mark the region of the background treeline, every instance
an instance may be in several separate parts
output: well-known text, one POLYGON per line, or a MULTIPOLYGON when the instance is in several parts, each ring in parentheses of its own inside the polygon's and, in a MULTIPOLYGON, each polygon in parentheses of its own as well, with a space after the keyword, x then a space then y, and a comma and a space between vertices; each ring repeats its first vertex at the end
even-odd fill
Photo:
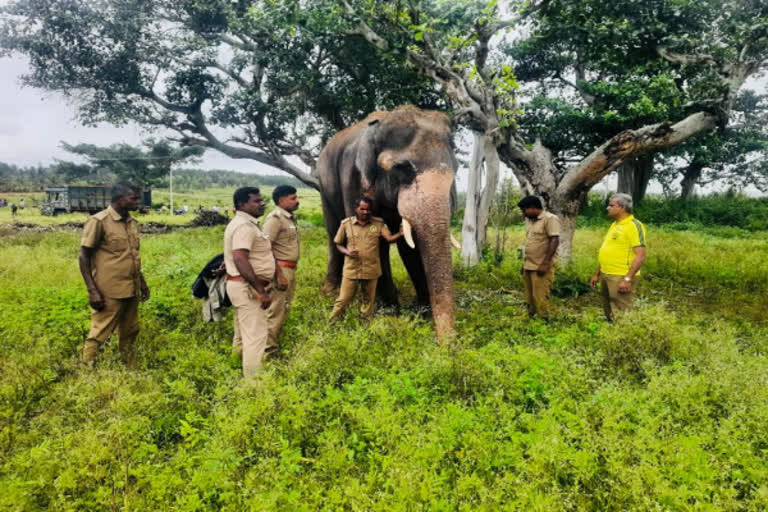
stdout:
MULTIPOLYGON (((96 185, 109 184, 118 180, 117 176, 109 172, 72 179, 58 166, 34 166, 20 167, 16 165, 0 162, 0 190, 7 192, 41 192, 47 187, 68 184, 81 184, 96 185)), ((287 175, 258 175, 226 170, 214 170, 208 171, 190 168, 174 170, 173 174, 174 186, 175 190, 197 190, 221 187, 236 187, 250 185, 275 186, 281 184, 289 184, 297 188, 307 187, 297 179, 287 175)), ((170 185, 167 176, 156 183, 156 188, 166 188, 170 185)))

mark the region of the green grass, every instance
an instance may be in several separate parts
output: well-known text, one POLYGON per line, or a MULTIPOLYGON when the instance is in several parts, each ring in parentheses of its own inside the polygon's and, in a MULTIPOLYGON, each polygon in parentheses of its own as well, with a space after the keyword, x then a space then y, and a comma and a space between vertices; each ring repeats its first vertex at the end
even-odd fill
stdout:
MULTIPOLYGON (((0 239, 0 510, 656 510, 764 510, 768 505, 768 296, 768 235, 754 231, 747 239, 649 228, 649 255, 639 307, 612 326, 603 321, 595 293, 579 294, 593 269, 603 227, 578 230, 572 267, 558 270, 555 317, 550 324, 525 319, 518 262, 511 254, 522 238, 521 229, 511 229, 507 255, 499 266, 487 261, 470 270, 455 266, 458 337, 447 347, 438 345, 431 323, 407 312, 398 317, 381 311, 368 326, 351 314, 331 329, 325 326, 333 298, 320 296, 327 255, 324 229, 302 222, 302 257, 295 305, 283 336, 281 353, 256 383, 244 383, 229 356, 232 320, 205 325, 189 289, 198 269, 222 247, 223 227, 186 229, 142 238, 142 258, 153 298, 141 306, 140 369, 128 372, 119 364, 114 339, 93 372, 78 368, 77 356, 88 328, 87 298, 77 270, 77 231, 15 232, 0 239)), ((413 301, 413 291, 392 248, 396 281, 406 305, 413 301)), ((304 219, 315 218, 318 208, 307 198, 304 219)))
MULTIPOLYGON (((155 223, 181 226, 188 224, 195 218, 194 210, 200 206, 207 209, 217 205, 222 209, 232 207, 232 189, 214 188, 203 191, 188 191, 174 192, 174 209, 179 210, 185 203, 190 207, 190 213, 186 215, 171 215, 167 213, 159 213, 156 209, 147 214, 136 214, 141 223, 155 223)), ((44 226, 56 226, 66 224, 83 224, 88 217, 86 213, 61 214, 54 217, 41 215, 39 207, 43 198, 43 193, 4 193, 0 196, 18 204, 19 199, 24 198, 27 206, 24 210, 18 210, 16 218, 12 216, 10 207, 0 208, 0 232, 11 230, 14 224, 26 224, 44 226)), ((309 189, 301 189, 298 194, 302 205, 299 216, 304 222, 314 225, 322 226, 322 211, 319 192, 309 189)), ((162 204, 169 205, 169 191, 165 189, 154 189, 152 196, 153 205, 158 206, 162 204)), ((260 187, 263 196, 271 208, 273 187, 260 187)))

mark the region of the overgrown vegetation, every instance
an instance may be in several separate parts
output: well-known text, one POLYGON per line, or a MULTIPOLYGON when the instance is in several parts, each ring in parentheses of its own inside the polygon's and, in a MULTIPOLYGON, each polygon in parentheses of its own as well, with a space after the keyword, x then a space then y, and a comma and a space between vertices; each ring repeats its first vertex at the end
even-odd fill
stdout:
MULTIPOLYGON (((552 322, 528 321, 522 303, 519 264, 512 251, 523 240, 520 229, 509 229, 505 255, 499 262, 491 254, 474 269, 455 267, 458 335, 452 346, 438 347, 430 324, 417 315, 380 313, 369 326, 351 314, 332 330, 324 324, 333 299, 319 296, 327 258, 324 230, 309 222, 319 212, 309 200, 302 208, 302 253, 296 303, 283 338, 282 352, 256 384, 244 383, 230 358, 231 320, 205 325, 188 288, 200 268, 220 247, 224 227, 186 229, 142 238, 142 254, 153 298, 141 307, 140 369, 130 373, 119 364, 115 343, 109 344, 96 371, 79 369, 76 358, 88 328, 87 298, 76 268, 77 231, 17 232, 0 238, 0 486, 0 510, 704 510, 764 510, 768 505, 768 330, 766 306, 768 233, 755 230, 746 239, 660 229, 648 222, 650 246, 639 308, 612 326, 602 320, 595 293, 574 293, 571 287, 584 282, 593 269, 604 226, 576 231, 573 266, 558 272, 555 302, 558 312, 552 322)), ((399 262, 394 272, 406 306, 413 301, 413 291, 399 262)))
MULTIPOLYGON (((655 225, 666 225, 675 229, 700 231, 704 229, 709 230, 713 228, 720 234, 727 234, 730 230, 718 228, 735 228, 730 231, 749 236, 745 231, 760 231, 768 230, 768 197, 750 198, 734 192, 727 192, 708 196, 685 199, 668 199, 656 196, 647 197, 636 208, 636 215, 644 222, 655 225)), ((605 213, 606 197, 595 195, 590 197, 589 206, 583 210, 580 219, 580 224, 587 225, 605 222, 606 217, 605 213)))

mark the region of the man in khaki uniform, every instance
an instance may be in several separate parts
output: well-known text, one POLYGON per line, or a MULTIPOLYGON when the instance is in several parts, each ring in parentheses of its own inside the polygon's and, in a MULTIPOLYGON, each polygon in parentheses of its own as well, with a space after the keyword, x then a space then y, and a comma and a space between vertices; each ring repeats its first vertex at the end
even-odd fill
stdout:
POLYGON ((135 341, 139 331, 138 302, 148 300, 150 292, 141 271, 138 222, 128 213, 137 209, 140 198, 138 188, 128 184, 118 184, 112 190, 111 205, 106 209, 90 217, 84 226, 78 260, 81 273, 87 289, 92 310, 90 331, 84 345, 81 359, 84 364, 92 364, 103 345, 117 328, 119 333, 118 345, 122 361, 131 368, 135 365, 135 341))
POLYGON ((227 226, 224 236, 224 259, 227 276, 227 293, 235 309, 235 341, 242 340, 242 363, 244 376, 253 377, 261 370, 263 358, 268 343, 268 327, 267 312, 272 300, 270 294, 272 282, 275 276, 275 262, 272 253, 270 241, 258 226, 256 219, 265 213, 265 204, 257 187, 243 187, 235 191, 233 199, 236 214, 227 226))
POLYGON ((267 354, 278 350, 279 346, 278 339, 283 325, 289 314, 296 287, 296 270, 299 257, 300 244, 298 227, 294 213, 298 208, 299 204, 296 189, 289 185, 281 185, 274 188, 272 196, 276 207, 265 219, 263 231, 270 240, 275 261, 277 282, 272 295, 272 301, 267 313, 269 326, 269 338, 267 346, 267 354))
POLYGON ((354 298, 359 284, 363 288, 363 294, 360 312, 364 317, 369 318, 374 314, 376 283, 382 273, 379 254, 379 239, 383 238, 391 243, 402 237, 402 230, 393 236, 381 218, 371 216, 372 200, 364 197, 357 200, 355 212, 357 216, 344 219, 334 239, 337 249, 346 256, 343 268, 342 281, 339 295, 335 302, 333 310, 329 318, 330 324, 343 314, 345 309, 354 298))
POLYGON ((527 196, 520 200, 518 205, 526 219, 526 233, 524 245, 524 260, 521 272, 523 278, 529 315, 531 317, 538 315, 545 319, 549 317, 550 310, 549 301, 550 291, 554 281, 555 271, 554 260, 559 243, 560 227, 560 222, 557 216, 544 210, 540 198, 533 196, 527 196))
POLYGON ((595 288, 600 281, 605 315, 608 321, 613 321, 615 314, 632 308, 640 277, 640 270, 646 258, 646 227, 632 215, 633 201, 629 194, 619 193, 611 197, 606 211, 614 221, 605 236, 599 251, 599 264, 590 281, 591 288, 595 288))

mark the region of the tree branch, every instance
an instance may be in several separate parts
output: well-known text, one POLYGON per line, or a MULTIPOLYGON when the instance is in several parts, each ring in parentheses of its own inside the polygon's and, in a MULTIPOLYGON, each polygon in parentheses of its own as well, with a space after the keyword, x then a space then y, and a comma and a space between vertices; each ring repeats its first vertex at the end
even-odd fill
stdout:
POLYGON ((176 105, 166 100, 155 93, 153 89, 146 91, 139 91, 139 96, 146 98, 158 104, 167 110, 188 115, 193 113, 193 108, 190 106, 176 105))
POLYGON ((686 66, 698 64, 707 64, 713 66, 718 66, 716 59, 712 56, 707 54, 691 55, 680 54, 668 51, 666 48, 658 47, 656 52, 664 59, 672 63, 686 66))
POLYGON ((717 116, 708 112, 697 112, 673 125, 662 123, 647 126, 634 130, 623 131, 606 142, 575 166, 569 170, 557 188, 556 194, 564 198, 575 198, 581 193, 588 190, 622 164, 628 158, 674 146, 693 136, 716 128, 720 119, 717 116))
POLYGON ((348 15, 357 21, 357 27, 350 33, 359 35, 366 39, 369 43, 382 50, 387 50, 389 46, 388 42, 377 34, 374 30, 359 17, 352 6, 346 0, 342 0, 342 3, 348 15))
POLYGON ((203 139, 198 139, 188 138, 187 143, 196 144, 200 144, 217 150, 233 158, 240 159, 252 159, 284 171, 290 174, 311 187, 318 189, 319 185, 317 179, 313 176, 306 173, 286 160, 283 156, 275 152, 270 151, 270 154, 254 151, 249 149, 232 146, 221 141, 209 130, 206 124, 204 116, 199 108, 188 117, 194 126, 194 131, 203 137, 203 139))
POLYGON ((258 45, 251 41, 247 40, 242 37, 238 39, 226 34, 223 34, 217 37, 221 42, 238 49, 248 52, 257 52, 261 50, 261 49, 258 45))

